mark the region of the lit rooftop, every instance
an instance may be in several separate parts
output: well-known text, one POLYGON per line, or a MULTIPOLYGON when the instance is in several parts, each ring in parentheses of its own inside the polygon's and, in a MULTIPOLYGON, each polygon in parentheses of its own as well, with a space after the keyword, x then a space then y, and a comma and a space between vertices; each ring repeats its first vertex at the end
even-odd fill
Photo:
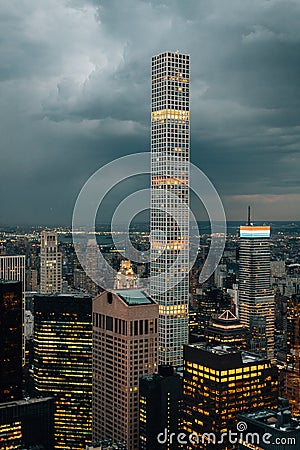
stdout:
POLYGON ((125 289, 123 290, 115 290, 114 293, 120 297, 127 305, 131 306, 142 305, 153 304, 154 302, 145 292, 137 289, 125 289))

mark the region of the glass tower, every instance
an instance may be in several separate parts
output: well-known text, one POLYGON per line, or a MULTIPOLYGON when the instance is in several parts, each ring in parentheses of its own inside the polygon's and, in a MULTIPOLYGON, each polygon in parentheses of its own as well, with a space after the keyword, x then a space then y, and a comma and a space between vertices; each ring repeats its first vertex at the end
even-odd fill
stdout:
POLYGON ((151 129, 151 239, 152 247, 150 292, 159 305, 159 363, 165 365, 181 366, 183 362, 183 345, 188 342, 189 252, 189 179, 190 130, 189 93, 189 55, 176 52, 166 52, 152 57, 152 96, 151 129))
POLYGON ((34 386, 37 395, 50 395, 55 398, 54 433, 55 449, 74 450, 84 449, 85 445, 91 442, 92 424, 91 410, 92 406, 92 298, 83 294, 61 295, 37 295, 34 299, 34 386))
POLYGON ((271 290, 270 277, 270 226, 257 226, 249 225, 240 227, 240 242, 239 259, 240 263, 239 282, 239 317, 242 323, 248 326, 251 330, 252 334, 250 342, 250 348, 254 351, 262 355, 270 358, 274 358, 274 339, 275 317, 275 302, 274 295, 271 290), (264 325, 265 331, 261 330, 264 325))

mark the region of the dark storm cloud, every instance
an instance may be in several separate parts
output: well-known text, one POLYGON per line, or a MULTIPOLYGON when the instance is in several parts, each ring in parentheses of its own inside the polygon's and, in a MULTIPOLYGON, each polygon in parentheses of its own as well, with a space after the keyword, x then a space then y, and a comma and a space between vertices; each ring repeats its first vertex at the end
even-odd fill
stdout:
POLYGON ((192 159, 212 180, 223 197, 229 218, 240 219, 248 202, 254 202, 258 219, 299 219, 300 118, 300 1, 278 0, 196 0, 184 1, 98 0, 12 0, 2 2, 0 14, 0 117, 1 149, 0 172, 2 211, 1 222, 62 223, 70 222, 73 205, 80 188, 92 172, 111 159, 133 152, 149 150, 150 71, 151 55, 167 49, 191 53, 192 77, 191 101, 192 107, 192 159))

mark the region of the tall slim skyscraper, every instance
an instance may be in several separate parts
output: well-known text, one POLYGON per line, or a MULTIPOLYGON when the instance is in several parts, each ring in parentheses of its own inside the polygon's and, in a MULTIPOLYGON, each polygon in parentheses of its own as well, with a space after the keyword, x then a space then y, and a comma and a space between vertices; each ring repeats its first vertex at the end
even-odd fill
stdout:
POLYGON ((104 292, 94 299, 93 304, 93 440, 97 441, 111 438, 116 441, 126 441, 127 450, 137 450, 139 446, 139 377, 157 372, 158 306, 145 292, 138 290, 120 290, 112 292, 104 292))
POLYGON ((0 403, 7 402, 14 400, 20 400, 22 397, 22 318, 22 307, 23 303, 22 284, 20 281, 5 281, 1 280, 0 283, 0 368, 0 403))
POLYGON ((274 295, 271 290, 270 277, 270 226, 255 226, 251 224, 249 219, 249 225, 240 227, 240 239, 239 260, 240 264, 239 277, 239 317, 241 322, 252 330, 252 335, 250 338, 250 349, 262 355, 270 358, 274 358, 274 339, 275 317, 275 302, 274 295), (261 322, 265 320, 265 339, 262 338, 261 322))
POLYGON ((62 290, 62 254, 58 250, 58 237, 56 231, 48 231, 44 230, 41 234, 40 266, 40 293, 45 294, 60 293, 62 290))
POLYGON ((183 345, 188 342, 189 258, 189 169, 190 147, 189 65, 190 59, 189 55, 176 52, 165 52, 152 57, 152 102, 151 125, 151 229, 152 251, 151 274, 151 294, 159 304, 159 363, 165 365, 181 366, 183 362, 183 345), (179 283, 174 286, 174 281, 179 275, 186 274, 179 283))
POLYGON ((50 395, 55 398, 54 431, 55 449, 74 450, 84 449, 85 445, 91 442, 92 422, 91 414, 92 400, 92 297, 83 294, 61 295, 36 295, 34 301, 34 385, 37 395, 50 395))

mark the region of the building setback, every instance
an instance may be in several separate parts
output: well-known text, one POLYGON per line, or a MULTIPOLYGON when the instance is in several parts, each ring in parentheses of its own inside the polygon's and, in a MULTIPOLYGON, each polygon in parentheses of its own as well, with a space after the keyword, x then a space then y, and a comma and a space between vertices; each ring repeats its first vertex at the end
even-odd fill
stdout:
POLYGON ((220 450, 230 450, 237 447, 226 441, 218 445, 222 433, 236 430, 238 413, 265 408, 273 408, 277 407, 278 387, 278 378, 277 369, 269 360, 250 353, 238 350, 231 346, 210 346, 206 344, 195 344, 184 347, 184 363, 183 386, 184 399, 183 410, 183 430, 188 436, 193 433, 198 436, 198 443, 194 445, 188 443, 186 448, 190 450, 194 448, 220 450), (217 441, 210 441, 204 433, 214 433, 217 441))
POLYGON ((165 52, 152 57, 152 85, 151 132, 151 232, 152 236, 150 294, 159 303, 159 364, 164 365, 182 366, 183 358, 183 347, 188 341, 189 264, 189 170, 190 148, 190 119, 189 88, 190 76, 189 71, 190 59, 189 55, 176 52, 165 52))
POLYGON ((104 292, 94 299, 93 304, 93 441, 99 441, 110 438, 116 441, 125 441, 128 450, 137 450, 139 445, 139 377, 154 373, 157 369, 158 323, 158 306, 148 294, 139 290, 121 290, 112 292, 104 292))
POLYGON ((92 297, 83 294, 67 295, 36 295, 34 301, 34 387, 37 395, 50 395, 55 398, 54 431, 55 444, 54 449, 77 450, 84 448, 85 444, 91 442, 92 420, 91 416, 92 398, 92 297))

